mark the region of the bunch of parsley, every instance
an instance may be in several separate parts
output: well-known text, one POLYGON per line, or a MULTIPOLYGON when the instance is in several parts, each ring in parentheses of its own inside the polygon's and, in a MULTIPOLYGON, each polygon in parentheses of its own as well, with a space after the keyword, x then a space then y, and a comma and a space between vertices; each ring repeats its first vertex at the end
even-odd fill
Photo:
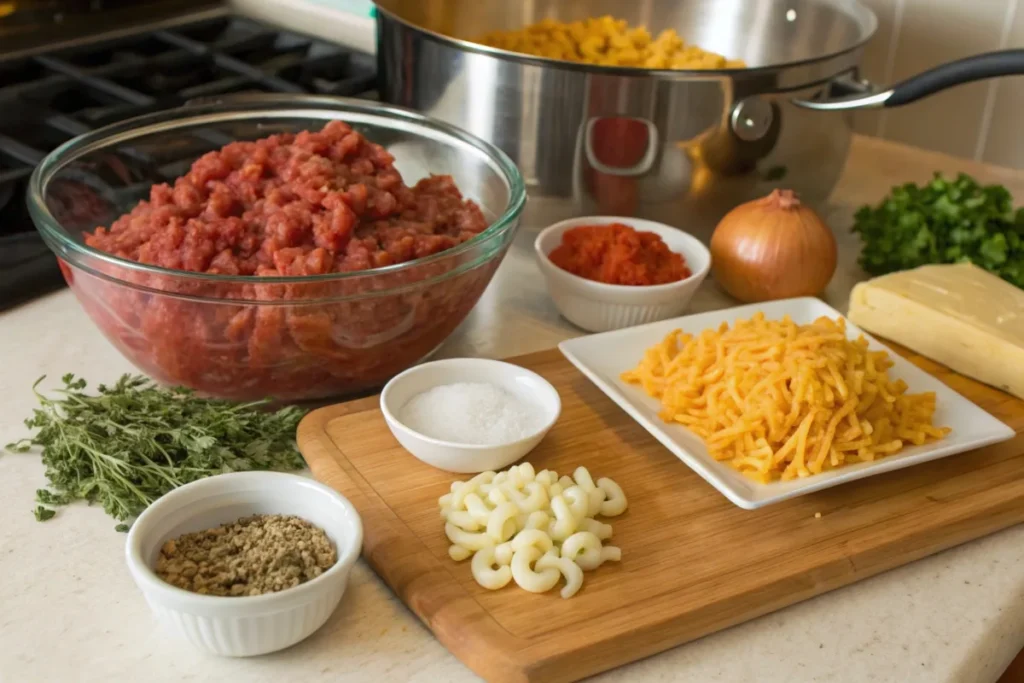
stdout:
MULTIPOLYGON (((240 404, 198 397, 186 388, 160 388, 144 377, 124 375, 112 386, 99 385, 96 395, 85 393, 86 381, 69 374, 62 377, 63 387, 54 399, 38 392, 39 379, 33 388, 41 405, 24 424, 38 431, 31 437, 6 446, 11 451, 26 451, 40 445, 50 488, 38 490, 35 514, 40 521, 54 517, 53 507, 80 500, 101 504, 106 512, 123 523, 141 513, 149 504, 176 487, 215 474, 251 470, 295 470, 304 464, 295 444, 295 430, 305 411, 289 406, 273 412, 264 409, 265 401, 240 404)), ((127 525, 119 524, 117 530, 127 530, 127 525)))
POLYGON ((889 196, 876 207, 865 206, 856 213, 853 230, 862 237, 863 247, 859 262, 869 274, 878 275, 928 264, 970 262, 995 274, 1018 287, 1024 287, 1024 209, 1014 210, 1012 197, 1004 186, 982 186, 968 175, 961 174, 953 181, 936 174, 932 181, 922 186, 911 183, 893 188, 889 196))

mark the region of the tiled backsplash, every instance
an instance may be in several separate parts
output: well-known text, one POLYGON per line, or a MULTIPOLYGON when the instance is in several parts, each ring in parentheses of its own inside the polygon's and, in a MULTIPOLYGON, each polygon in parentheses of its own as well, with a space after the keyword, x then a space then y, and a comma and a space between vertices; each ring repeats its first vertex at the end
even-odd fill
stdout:
MULTIPOLYGON (((878 85, 894 83, 939 64, 982 52, 1013 47, 1024 47, 1024 0, 861 0, 875 11, 879 19, 879 32, 869 46, 864 62, 864 76, 878 85)), ((855 121, 859 132, 996 164, 1024 169, 1024 77, 1010 77, 958 87, 897 109, 857 113, 855 121)))

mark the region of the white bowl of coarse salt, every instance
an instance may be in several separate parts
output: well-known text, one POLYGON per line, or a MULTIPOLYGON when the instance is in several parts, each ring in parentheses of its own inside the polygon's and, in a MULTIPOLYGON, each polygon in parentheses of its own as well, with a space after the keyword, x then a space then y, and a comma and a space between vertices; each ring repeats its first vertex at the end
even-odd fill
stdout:
POLYGON ((436 468, 455 473, 474 473, 500 470, 520 459, 536 447, 559 417, 562 403, 555 388, 538 374, 513 364, 493 360, 458 358, 429 362, 409 369, 393 378, 385 387, 381 395, 381 410, 390 429, 400 444, 415 457, 436 468))

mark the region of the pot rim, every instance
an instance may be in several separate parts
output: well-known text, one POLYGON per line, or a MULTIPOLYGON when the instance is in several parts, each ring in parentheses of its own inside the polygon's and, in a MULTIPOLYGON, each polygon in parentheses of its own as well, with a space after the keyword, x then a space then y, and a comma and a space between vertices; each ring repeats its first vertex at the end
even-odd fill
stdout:
MULTIPOLYGON (((386 0, 373 0, 378 17, 383 14, 387 18, 443 44, 465 51, 506 61, 546 68, 613 76, 649 77, 677 80, 720 80, 727 78, 764 75, 781 70, 821 64, 853 53, 867 45, 876 36, 879 25, 876 13, 860 0, 850 0, 848 11, 831 2, 823 2, 834 6, 837 12, 856 17, 857 12, 867 21, 867 29, 860 39, 845 49, 811 58, 754 67, 717 69, 713 70, 675 69, 656 69, 586 64, 518 53, 446 35, 408 21, 383 5, 386 0)), ((378 20, 378 41, 380 34, 380 25, 378 20)), ((831 77, 842 73, 842 68, 831 77)))

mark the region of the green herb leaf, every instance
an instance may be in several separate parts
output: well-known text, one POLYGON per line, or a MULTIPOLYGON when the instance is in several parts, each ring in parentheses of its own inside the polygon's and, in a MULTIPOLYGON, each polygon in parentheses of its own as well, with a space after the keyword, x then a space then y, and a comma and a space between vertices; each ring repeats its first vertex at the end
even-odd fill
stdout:
POLYGON ((986 267, 994 267, 1005 263, 1007 259, 1007 242, 1005 237, 1002 233, 998 233, 986 238, 981 242, 979 249, 980 255, 985 259, 986 267))
POLYGON ((45 521, 50 519, 54 517, 56 513, 53 509, 48 509, 39 504, 34 510, 34 515, 37 521, 45 521))
POLYGON ((70 373, 62 378, 63 387, 53 399, 37 390, 42 378, 33 387, 41 406, 24 423, 37 432, 30 438, 8 445, 6 449, 19 453, 39 445, 50 486, 35 493, 39 505, 34 512, 40 521, 52 518, 56 512, 43 506, 63 506, 75 500, 101 504, 106 512, 119 521, 132 519, 159 497, 178 486, 223 472, 254 470, 295 470, 304 465, 295 443, 295 430, 305 412, 293 406, 269 412, 266 400, 244 404, 196 397, 189 389, 158 387, 145 377, 124 375, 112 386, 99 385, 96 394, 85 394, 86 382, 70 373))
POLYGON ((853 231, 861 236, 863 247, 859 263, 869 274, 876 275, 937 263, 971 262, 994 273, 1018 287, 1024 287, 1024 208, 1014 211, 1010 192, 1001 186, 982 186, 974 179, 964 174, 948 180, 937 173, 933 180, 921 187, 912 183, 892 188, 888 197, 875 207, 866 206, 856 211, 853 231))
POLYGON ((788 172, 787 167, 779 165, 768 168, 762 175, 762 179, 767 182, 772 182, 784 179, 788 172))
POLYGON ((65 505, 69 503, 72 498, 66 494, 57 494, 45 489, 38 489, 36 492, 36 496, 37 502, 47 505, 65 505))

